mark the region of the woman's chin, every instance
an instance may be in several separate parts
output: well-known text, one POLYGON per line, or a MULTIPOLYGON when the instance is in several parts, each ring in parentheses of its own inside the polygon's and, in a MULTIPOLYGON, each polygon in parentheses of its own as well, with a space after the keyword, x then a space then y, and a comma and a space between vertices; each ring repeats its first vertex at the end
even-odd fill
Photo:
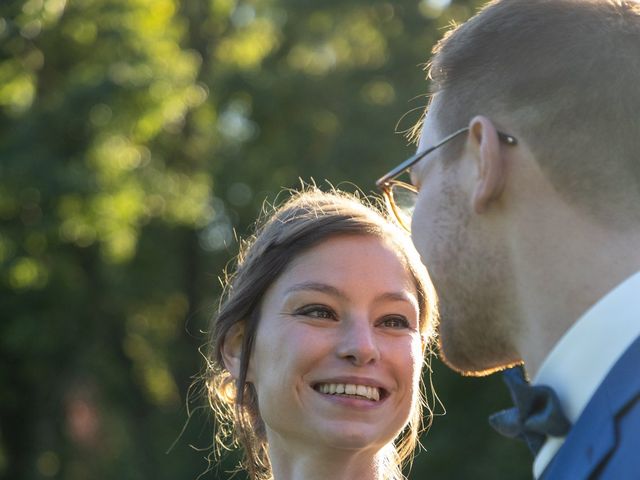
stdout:
POLYGON ((343 425, 338 428, 326 430, 322 432, 321 436, 328 447, 343 450, 378 450, 382 448, 394 438, 392 437, 386 438, 380 432, 372 431, 360 425, 343 425))

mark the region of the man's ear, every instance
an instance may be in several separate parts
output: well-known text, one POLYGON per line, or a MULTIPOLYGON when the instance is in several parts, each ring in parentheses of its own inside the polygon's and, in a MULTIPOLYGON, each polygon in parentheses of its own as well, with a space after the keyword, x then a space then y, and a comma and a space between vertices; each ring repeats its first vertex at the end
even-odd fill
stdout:
POLYGON ((476 153, 477 167, 477 175, 472 200, 472 205, 475 212, 481 214, 485 212, 492 201, 500 197, 503 192, 506 179, 506 163, 501 151, 498 133, 494 125, 486 116, 475 116, 469 124, 469 142, 476 153))
POLYGON ((242 354, 243 348, 245 327, 244 322, 237 322, 230 327, 224 338, 221 350, 222 357, 226 368, 236 380, 240 375, 242 354))

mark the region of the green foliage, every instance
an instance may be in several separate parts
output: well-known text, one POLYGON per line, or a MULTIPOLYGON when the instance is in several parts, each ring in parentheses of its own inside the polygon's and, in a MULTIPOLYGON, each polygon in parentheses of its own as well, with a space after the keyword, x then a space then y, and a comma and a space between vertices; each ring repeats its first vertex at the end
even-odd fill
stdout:
MULTIPOLYGON (((299 177, 370 191, 377 176, 411 153, 412 147, 393 131, 409 128, 424 108, 427 84, 419 67, 428 57, 430 48, 450 21, 468 18, 478 2, 395 1, 329 1, 325 2, 208 0, 4 0, 0 5, 0 382, 0 479, 149 479, 195 478, 206 470, 213 426, 203 400, 194 393, 189 404, 195 411, 182 436, 189 387, 203 364, 198 351, 221 288, 216 278, 237 247, 233 232, 246 233, 266 198, 273 200, 281 187, 297 186, 299 177)), ((412 478, 529 478, 529 463, 523 448, 505 443, 486 428, 483 416, 507 403, 498 379, 467 381, 437 367, 434 382, 450 413, 437 419, 412 472, 412 478)), ((202 478, 228 478, 235 456, 202 478)))

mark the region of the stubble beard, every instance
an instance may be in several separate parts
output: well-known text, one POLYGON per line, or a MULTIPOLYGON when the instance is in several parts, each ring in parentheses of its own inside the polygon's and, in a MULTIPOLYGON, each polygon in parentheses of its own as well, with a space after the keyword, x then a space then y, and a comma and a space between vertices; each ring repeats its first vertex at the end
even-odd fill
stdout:
POLYGON ((467 199, 450 184, 443 188, 442 203, 437 210, 438 214, 434 223, 435 237, 431 258, 436 260, 429 267, 439 297, 440 311, 439 348, 442 360, 452 369, 464 375, 483 376, 519 362, 518 356, 512 347, 513 328, 506 312, 509 301, 509 289, 506 280, 506 257, 501 246, 473 232, 472 217, 467 199))

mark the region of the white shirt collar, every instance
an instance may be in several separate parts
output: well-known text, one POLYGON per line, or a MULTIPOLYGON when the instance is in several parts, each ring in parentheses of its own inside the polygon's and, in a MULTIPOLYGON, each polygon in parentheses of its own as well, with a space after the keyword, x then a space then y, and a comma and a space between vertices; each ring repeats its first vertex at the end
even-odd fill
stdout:
MULTIPOLYGON (((602 381, 618 359, 640 334, 640 323, 636 319, 640 309, 640 271, 627 279, 595 304, 564 334, 546 358, 532 383, 539 385, 547 385, 553 388, 557 394, 565 414, 572 423, 576 421, 602 381)), ((538 479, 564 442, 564 437, 548 437, 546 441, 534 460, 533 471, 535 479, 538 479)))

